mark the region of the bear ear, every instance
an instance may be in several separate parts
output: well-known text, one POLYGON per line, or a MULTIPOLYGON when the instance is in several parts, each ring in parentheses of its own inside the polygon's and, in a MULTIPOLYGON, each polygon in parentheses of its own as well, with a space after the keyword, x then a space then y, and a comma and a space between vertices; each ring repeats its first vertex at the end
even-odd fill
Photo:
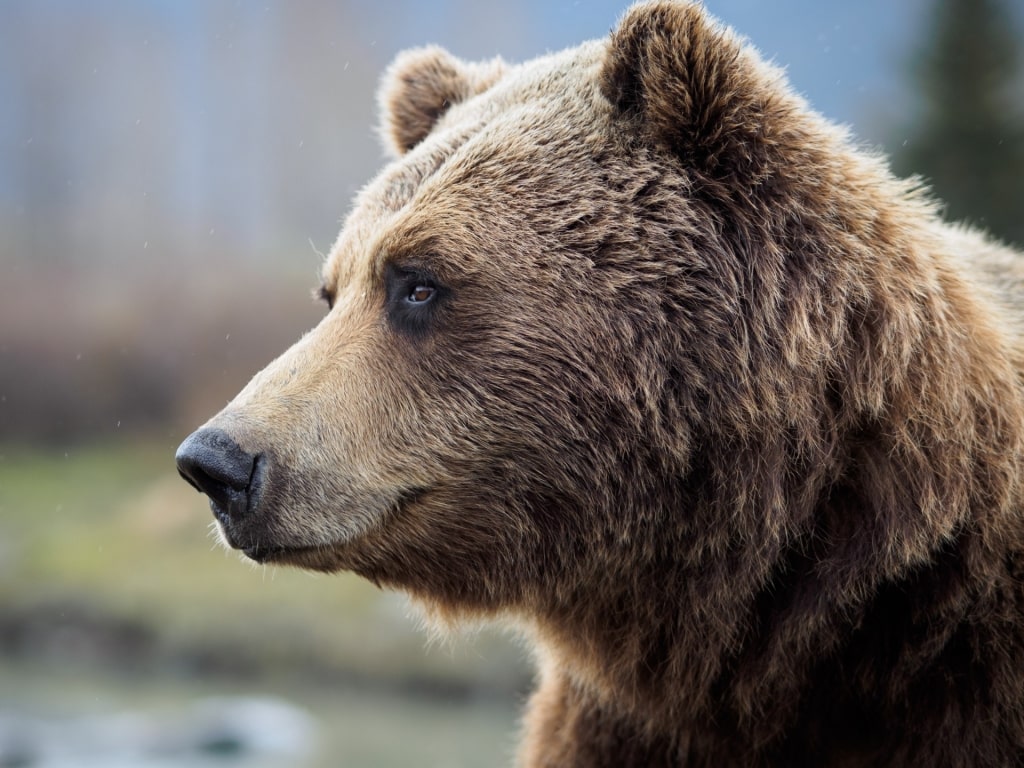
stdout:
POLYGON ((634 119, 644 137, 684 158, 688 166, 713 178, 762 173, 774 147, 773 126, 782 125, 771 112, 786 108, 788 90, 776 69, 764 63, 750 46, 710 17, 699 3, 669 2, 640 3, 629 9, 611 36, 599 80, 600 90, 621 117, 634 119))
POLYGON ((503 74, 506 65, 499 59, 477 64, 462 62, 442 48, 432 46, 404 51, 398 55, 384 76, 378 97, 382 116, 380 131, 386 145, 397 156, 406 153, 422 141, 449 107, 486 90, 503 74))

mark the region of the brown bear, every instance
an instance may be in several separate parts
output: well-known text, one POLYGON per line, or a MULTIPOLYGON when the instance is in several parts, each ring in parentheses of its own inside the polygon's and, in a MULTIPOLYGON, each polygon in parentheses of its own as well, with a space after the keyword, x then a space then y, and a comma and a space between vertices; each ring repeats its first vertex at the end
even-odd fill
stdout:
POLYGON ((256 561, 354 573, 415 595, 441 622, 492 617, 514 623, 536 643, 540 680, 526 715, 520 762, 526 766, 1004 766, 1024 764, 1024 350, 1016 307, 1022 259, 978 233, 947 225, 917 182, 895 179, 882 158, 861 149, 792 93, 781 73, 694 3, 654 2, 630 9, 610 37, 519 65, 466 63, 435 47, 406 52, 393 65, 382 87, 383 129, 395 158, 361 194, 322 270, 326 317, 179 448, 181 474, 210 497, 225 540, 256 561))

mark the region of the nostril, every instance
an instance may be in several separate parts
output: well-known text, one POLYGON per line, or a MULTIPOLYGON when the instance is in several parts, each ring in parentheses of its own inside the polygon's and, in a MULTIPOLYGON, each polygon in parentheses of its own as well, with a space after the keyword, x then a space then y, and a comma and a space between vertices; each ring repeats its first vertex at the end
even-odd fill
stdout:
POLYGON ((217 506, 232 515, 245 511, 248 506, 247 495, 256 464, 257 457, 245 451, 223 430, 207 428, 198 430, 187 438, 179 447, 176 454, 176 465, 181 476, 199 491, 209 496, 217 506))
POLYGON ((231 496, 231 491, 229 487, 206 471, 204 467, 193 459, 189 457, 178 461, 179 474, 195 488, 208 496, 219 505, 225 506, 229 503, 231 496))

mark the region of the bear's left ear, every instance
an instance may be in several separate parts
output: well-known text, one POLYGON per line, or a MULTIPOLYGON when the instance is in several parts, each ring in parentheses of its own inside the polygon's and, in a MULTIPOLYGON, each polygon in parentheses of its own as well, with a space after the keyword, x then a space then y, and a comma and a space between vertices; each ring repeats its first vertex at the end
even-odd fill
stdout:
POLYGON ((749 45, 708 16, 698 3, 662 1, 637 4, 629 9, 612 34, 600 76, 600 89, 622 118, 632 119, 643 136, 683 158, 687 165, 712 179, 764 175, 777 145, 777 129, 785 125, 782 113, 791 111, 789 92, 779 71, 762 61, 749 45))
POLYGON ((436 123, 449 107, 486 90, 504 73, 505 65, 500 59, 474 64, 461 61, 440 47, 432 46, 404 51, 398 55, 384 76, 378 95, 381 112, 380 132, 387 145, 397 157, 409 151, 429 135, 436 123))

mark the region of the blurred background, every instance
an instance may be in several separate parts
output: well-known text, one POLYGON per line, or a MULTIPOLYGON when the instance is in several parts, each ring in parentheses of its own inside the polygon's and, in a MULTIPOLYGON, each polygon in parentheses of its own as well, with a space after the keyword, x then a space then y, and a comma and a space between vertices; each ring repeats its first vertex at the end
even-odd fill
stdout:
MULTIPOLYGON (((493 631, 442 643, 429 641, 403 597, 379 591, 351 576, 324 577, 246 564, 214 543, 206 502, 176 477, 172 456, 179 441, 226 402, 260 368, 317 321, 324 311, 309 295, 350 200, 381 164, 374 98, 378 75, 399 49, 438 42, 462 57, 521 60, 606 34, 627 4, 608 0, 443 0, 431 3, 304 0, 0 0, 0 766, 488 766, 511 763, 519 710, 531 679, 529 659, 514 640, 493 631)), ((973 221, 1006 241, 1024 245, 1024 0, 865 0, 855 3, 808 0, 706 0, 710 10, 786 68, 796 89, 829 118, 849 124, 863 143, 888 151, 898 172, 928 176, 952 217, 973 221)))

